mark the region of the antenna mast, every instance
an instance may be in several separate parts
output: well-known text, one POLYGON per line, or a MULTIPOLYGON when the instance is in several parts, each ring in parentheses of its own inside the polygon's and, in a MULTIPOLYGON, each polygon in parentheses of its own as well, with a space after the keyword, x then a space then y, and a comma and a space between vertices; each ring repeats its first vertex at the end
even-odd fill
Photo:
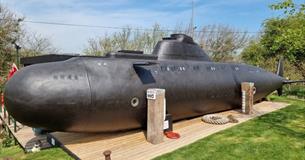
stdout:
POLYGON ((194 0, 192 0, 192 10, 191 21, 190 28, 191 36, 194 37, 194 32, 195 28, 194 23, 194 0))

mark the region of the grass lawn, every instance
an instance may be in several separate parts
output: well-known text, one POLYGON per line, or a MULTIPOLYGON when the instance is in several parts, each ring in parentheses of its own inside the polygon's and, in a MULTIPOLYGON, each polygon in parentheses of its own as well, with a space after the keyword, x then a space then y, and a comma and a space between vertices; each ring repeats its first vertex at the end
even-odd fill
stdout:
MULTIPOLYGON (((305 160, 305 102, 282 97, 272 96, 269 99, 276 101, 281 101, 290 103, 291 105, 281 110, 262 116, 220 132, 212 135, 175 151, 156 158, 156 159, 165 160, 171 159, 175 160, 194 159, 218 159, 225 160, 230 159, 234 160, 239 159, 256 159, 260 160, 265 159, 281 159, 285 160, 289 159, 298 160, 305 160)), ((0 145, 0 159, 7 157, 15 159, 26 159, 41 160, 46 159, 50 160, 65 159, 73 159, 59 148, 44 150, 38 153, 24 154, 22 150, 17 146, 2 148, 0 145)))
POLYGON ((44 150, 40 151, 42 152, 35 153, 31 153, 25 154, 22 149, 18 146, 11 146, 13 147, 4 148, 0 147, 0 159, 8 158, 8 157, 13 159, 16 160, 67 160, 72 159, 70 160, 74 159, 72 158, 61 149, 59 148, 55 148, 44 150))
POLYGON ((270 113, 225 130, 212 135, 198 141, 175 151, 156 158, 158 160, 168 160, 170 159, 175 160, 194 159, 221 160, 252 159, 263 160, 261 159, 269 160, 273 159, 280 160, 305 160, 305 102, 276 96, 271 96, 270 99, 276 101, 281 101, 290 103, 291 105, 278 111, 270 113))

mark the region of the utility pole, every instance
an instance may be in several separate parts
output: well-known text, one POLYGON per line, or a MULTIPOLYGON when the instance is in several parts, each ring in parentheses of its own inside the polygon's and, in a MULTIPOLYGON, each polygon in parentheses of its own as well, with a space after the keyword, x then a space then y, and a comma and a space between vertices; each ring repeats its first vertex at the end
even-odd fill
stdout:
POLYGON ((196 27, 194 25, 194 9, 195 5, 194 7, 195 3, 194 5, 194 0, 192 0, 192 10, 191 19, 190 26, 190 30, 191 34, 190 32, 192 38, 194 38, 194 35, 196 27))

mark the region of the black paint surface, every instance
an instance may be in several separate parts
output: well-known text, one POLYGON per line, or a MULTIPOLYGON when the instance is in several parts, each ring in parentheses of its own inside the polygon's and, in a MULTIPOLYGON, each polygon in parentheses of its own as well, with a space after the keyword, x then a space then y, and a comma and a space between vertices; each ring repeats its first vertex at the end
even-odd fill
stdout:
POLYGON ((228 63, 215 63, 210 61, 208 57, 192 39, 184 35, 174 35, 158 43, 152 55, 148 55, 137 53, 112 53, 105 57, 88 57, 76 56, 64 61, 35 64, 23 68, 14 75, 7 83, 5 89, 5 104, 9 113, 18 121, 26 125, 58 131, 89 132, 105 132, 132 129, 144 127, 146 122, 146 89, 151 88, 166 88, 166 96, 167 112, 172 115, 173 120, 178 120, 226 110, 241 106, 241 99, 240 82, 254 82, 257 90, 254 100, 258 100, 266 96, 283 85, 284 79, 277 75, 249 65, 228 63), (135 97, 139 99, 139 105, 134 108, 131 104, 131 100, 135 97))

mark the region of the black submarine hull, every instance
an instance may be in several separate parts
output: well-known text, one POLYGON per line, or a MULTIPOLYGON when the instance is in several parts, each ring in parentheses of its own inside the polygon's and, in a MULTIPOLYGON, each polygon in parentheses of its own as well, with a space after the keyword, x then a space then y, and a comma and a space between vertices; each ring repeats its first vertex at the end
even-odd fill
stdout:
POLYGON ((38 58, 39 64, 30 65, 31 61, 28 61, 27 66, 18 71, 6 84, 4 93, 5 105, 9 113, 18 121, 28 126, 57 131, 84 132, 106 132, 126 130, 145 127, 147 111, 146 90, 150 88, 162 88, 166 90, 166 102, 167 112, 172 114, 173 120, 179 120, 240 107, 241 102, 241 82, 254 82, 257 90, 253 100, 258 100, 283 86, 284 81, 282 77, 259 68, 243 64, 217 63, 211 62, 209 58, 199 46, 193 42, 192 38, 181 34, 176 34, 159 41, 151 55, 145 55, 138 52, 131 53, 128 51, 111 53, 104 57, 89 57, 79 56, 65 57, 56 63, 56 58, 42 60, 38 58))
POLYGON ((241 82, 254 82, 257 89, 254 99, 259 100, 282 86, 282 78, 274 74, 255 67, 244 65, 204 62, 184 61, 159 61, 156 63, 153 61, 145 61, 150 63, 138 64, 136 59, 133 60, 77 57, 66 61, 33 65, 20 70, 12 78, 6 85, 5 102, 8 112, 18 121, 30 126, 62 131, 85 132, 103 132, 124 130, 143 127, 146 121, 146 90, 149 88, 164 88, 166 92, 167 109, 168 113, 172 114, 174 120, 178 120, 210 113, 231 109, 236 107, 240 107, 241 92, 240 87, 241 82), (132 98, 137 98, 140 103, 136 106, 132 105, 132 98))

